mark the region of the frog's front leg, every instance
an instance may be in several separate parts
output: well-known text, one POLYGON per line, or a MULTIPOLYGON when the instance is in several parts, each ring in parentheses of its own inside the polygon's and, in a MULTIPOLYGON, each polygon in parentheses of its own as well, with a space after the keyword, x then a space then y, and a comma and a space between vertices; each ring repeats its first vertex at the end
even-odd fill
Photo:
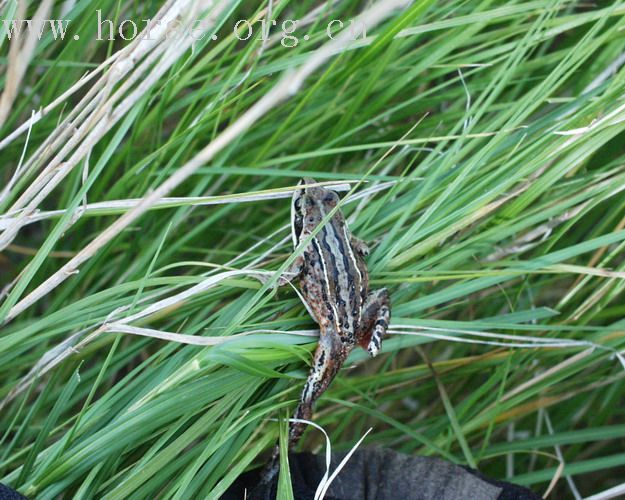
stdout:
POLYGON ((278 279, 277 286, 283 286, 289 284, 293 280, 297 278, 301 273, 304 263, 304 255, 298 255, 293 262, 278 279))
MULTIPOLYGON (((294 415, 294 419, 310 420, 312 415, 313 405, 316 400, 323 394, 340 369, 342 364, 346 357, 345 351, 340 344, 329 335, 323 333, 314 355, 313 362, 307 380, 302 391, 300 401, 294 415)), ((301 422, 292 422, 290 426, 289 439, 289 448, 292 449, 299 440, 304 431, 306 424, 301 422)))
POLYGON ((350 241, 352 246, 361 256, 365 257, 369 255, 369 248, 367 244, 362 240, 358 238, 353 235, 350 236, 350 241))
POLYGON ((365 348, 373 358, 380 352, 382 340, 385 335, 389 324, 391 311, 390 298, 387 289, 381 289, 372 292, 368 295, 363 305, 361 320, 363 327, 360 333, 359 344, 365 348))

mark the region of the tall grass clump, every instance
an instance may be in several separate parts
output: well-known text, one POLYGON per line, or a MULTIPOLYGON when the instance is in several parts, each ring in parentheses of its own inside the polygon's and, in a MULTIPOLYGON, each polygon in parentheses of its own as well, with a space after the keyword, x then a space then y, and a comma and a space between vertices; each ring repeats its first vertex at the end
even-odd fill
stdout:
MULTIPOLYGON (((368 261, 373 288, 388 287, 393 303, 391 334, 376 360, 356 351, 317 406, 313 420, 329 433, 333 450, 350 450, 371 427, 361 446, 383 446, 408 454, 433 455, 562 499, 625 491, 625 333, 625 2, 583 2, 568 0, 487 1, 268 1, 0 0, 0 481, 33 498, 218 498, 245 470, 266 461, 296 403, 316 341, 315 326, 292 287, 275 288, 278 277, 295 257, 289 233, 289 197, 301 176, 340 186, 351 230, 372 246, 368 261), (64 40, 47 28, 8 38, 12 20, 70 19, 64 40), (191 22, 197 30, 193 38, 174 29, 191 22)), ((319 452, 325 441, 321 433, 311 428, 299 448, 319 452)))

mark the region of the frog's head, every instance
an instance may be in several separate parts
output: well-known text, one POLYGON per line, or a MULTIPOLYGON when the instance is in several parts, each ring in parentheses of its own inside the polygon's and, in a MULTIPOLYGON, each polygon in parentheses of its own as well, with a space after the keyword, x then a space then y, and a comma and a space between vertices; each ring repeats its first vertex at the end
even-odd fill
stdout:
POLYGON ((296 247, 299 243, 302 233, 308 234, 311 231, 320 223, 330 210, 336 206, 339 200, 338 194, 332 190, 317 186, 308 186, 317 182, 311 178, 302 178, 298 184, 301 188, 293 192, 291 208, 291 217, 292 235, 294 247, 296 247))

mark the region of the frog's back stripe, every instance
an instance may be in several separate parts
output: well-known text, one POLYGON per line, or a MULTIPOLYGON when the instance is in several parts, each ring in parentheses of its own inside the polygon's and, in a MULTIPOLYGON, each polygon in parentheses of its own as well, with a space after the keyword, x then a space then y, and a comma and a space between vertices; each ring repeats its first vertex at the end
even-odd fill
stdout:
POLYGON ((345 301, 341 299, 342 295, 340 281, 340 276, 346 274, 345 270, 339 268, 340 265, 336 256, 336 242, 330 240, 330 235, 332 230, 330 225, 326 225, 317 235, 321 235, 319 242, 325 262, 330 264, 329 269, 326 275, 332 274, 331 277, 333 284, 334 296, 330 296, 330 303, 338 312, 339 316, 336 321, 337 331, 342 342, 349 340, 343 336, 346 330, 342 320, 346 317, 344 305, 345 301))
MULTIPOLYGON (((338 234, 336 228, 336 224, 329 224, 324 228, 323 235, 323 245, 333 266, 334 272, 335 296, 335 301, 338 305, 342 321, 342 331, 348 334, 348 340, 353 341, 355 337, 357 310, 360 311, 360 301, 356 300, 354 278, 354 269, 357 269, 356 262, 350 259, 343 236, 343 234, 338 234), (352 310, 347 311, 348 303, 352 306, 352 310)), ((339 219, 338 223, 344 222, 339 219)))
POLYGON ((332 298, 329 282, 328 267, 325 259, 317 236, 314 236, 312 240, 313 247, 316 254, 319 259, 324 277, 324 282, 325 288, 322 286, 322 298, 328 310, 333 311, 333 322, 337 329, 337 333, 341 331, 339 324, 339 319, 335 304, 332 298))
POLYGON ((350 300, 356 310, 357 311, 352 311, 353 318, 357 318, 357 323, 360 324, 361 320, 361 307, 356 307, 356 299, 351 295, 355 294, 356 286, 358 289, 358 293, 361 298, 361 303, 363 302, 365 293, 363 279, 358 263, 352 249, 351 244, 349 244, 351 237, 346 222, 343 220, 343 230, 345 241, 348 242, 347 248, 350 261, 352 262, 353 269, 358 278, 357 283, 350 288, 350 300))
POLYGON ((351 261, 346 247, 349 247, 345 240, 336 233, 336 228, 332 226, 332 232, 338 246, 344 272, 340 275, 343 277, 339 303, 344 314, 345 322, 345 326, 348 330, 352 339, 355 338, 356 322, 357 313, 360 309, 358 302, 356 300, 353 269, 357 269, 354 261, 351 261), (350 303, 352 307, 351 311, 347 311, 346 308, 350 303))

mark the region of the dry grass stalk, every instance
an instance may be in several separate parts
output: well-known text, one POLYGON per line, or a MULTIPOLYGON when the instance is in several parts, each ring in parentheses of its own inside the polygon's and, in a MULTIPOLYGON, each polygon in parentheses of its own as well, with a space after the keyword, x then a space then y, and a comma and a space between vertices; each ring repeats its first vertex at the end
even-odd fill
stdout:
MULTIPOLYGON (((306 79, 320 66, 334 54, 353 42, 350 32, 343 32, 333 40, 325 44, 313 53, 303 65, 297 69, 287 71, 276 85, 238 119, 195 156, 140 202, 136 207, 124 214, 93 240, 74 257, 34 290, 11 308, 5 320, 7 322, 32 305, 78 271, 79 267, 96 253, 101 248, 203 165, 212 159, 216 154, 250 128, 272 108, 296 94, 306 79)), ((370 27, 375 26, 405 2, 401 0, 393 0, 386 2, 378 2, 358 17, 357 21, 361 22, 370 27)), ((186 44, 180 44, 166 52, 160 63, 140 86, 145 93, 187 48, 186 44)), ((136 92, 125 104, 118 107, 116 116, 118 120, 140 97, 136 92)), ((222 2, 210 14, 215 17, 226 6, 222 2)), ((0 238, 0 247, 7 241, 0 238)), ((17 229, 4 230, 9 234, 17 229)), ((23 213, 17 218, 24 217, 28 213, 23 213)))

